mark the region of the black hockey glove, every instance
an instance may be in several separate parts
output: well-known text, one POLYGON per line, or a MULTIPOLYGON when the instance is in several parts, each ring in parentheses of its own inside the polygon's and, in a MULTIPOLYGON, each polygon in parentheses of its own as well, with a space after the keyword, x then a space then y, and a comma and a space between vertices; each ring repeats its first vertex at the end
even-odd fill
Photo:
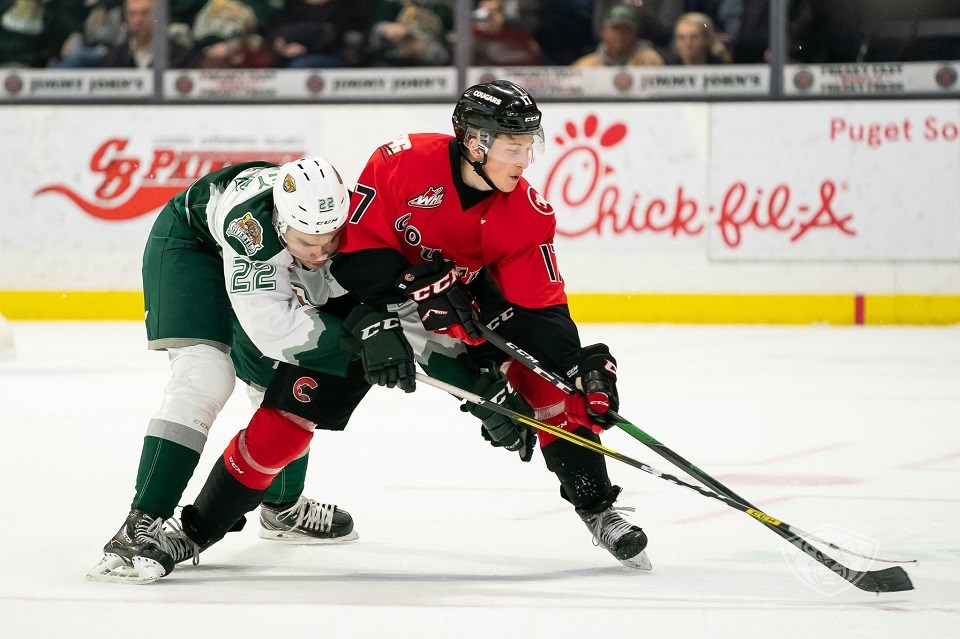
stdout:
POLYGON ((437 254, 435 258, 428 262, 412 266, 401 274, 395 286, 408 298, 416 302, 418 306, 418 315, 423 325, 427 330, 459 339, 470 345, 476 345, 485 341, 476 325, 479 321, 479 309, 472 295, 459 277, 455 264, 437 254))
POLYGON ((567 399, 567 417, 578 423, 592 427, 593 424, 583 422, 582 407, 585 403, 586 415, 604 430, 613 425, 608 418, 608 412, 616 412, 619 408, 619 399, 616 385, 617 377, 617 364, 605 344, 595 344, 582 348, 576 357, 572 359, 565 368, 567 376, 573 383, 575 387, 583 393, 583 402, 574 396, 567 399))
MULTIPOLYGON (((482 423, 481 433, 483 437, 495 447, 504 447, 511 451, 517 451, 522 461, 527 462, 531 460, 537 441, 536 431, 527 425, 495 412, 488 408, 468 402, 461 406, 461 410, 470 413, 480 419, 482 423)), ((513 411, 528 416, 533 416, 533 410, 525 400, 509 386, 505 377, 495 368, 484 371, 474 384, 472 392, 513 411)))
POLYGON ((415 377, 416 372, 414 356, 410 345, 403 333, 397 313, 383 311, 369 305, 360 305, 353 309, 344 321, 343 326, 348 334, 341 337, 340 345, 343 350, 359 353, 364 370, 364 379, 372 385, 376 384, 392 388, 396 386, 409 393, 414 391, 416 386, 415 377))

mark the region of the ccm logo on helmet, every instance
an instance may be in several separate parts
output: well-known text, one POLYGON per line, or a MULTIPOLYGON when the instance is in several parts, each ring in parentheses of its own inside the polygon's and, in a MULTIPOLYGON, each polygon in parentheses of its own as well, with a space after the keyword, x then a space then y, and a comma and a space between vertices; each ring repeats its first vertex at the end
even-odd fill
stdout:
POLYGON ((293 395, 296 400, 302 403, 307 403, 311 402, 310 396, 306 394, 307 389, 314 390, 318 387, 318 383, 312 378, 304 376, 296 380, 293 385, 293 395))

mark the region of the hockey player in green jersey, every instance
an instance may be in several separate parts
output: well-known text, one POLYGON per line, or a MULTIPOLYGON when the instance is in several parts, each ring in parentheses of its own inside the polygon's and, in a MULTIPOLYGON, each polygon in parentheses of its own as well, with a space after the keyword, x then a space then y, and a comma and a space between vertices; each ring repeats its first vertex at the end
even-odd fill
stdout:
MULTIPOLYGON (((329 274, 327 259, 336 251, 349 208, 349 193, 336 169, 322 157, 276 165, 265 162, 247 162, 212 172, 172 199, 160 212, 146 244, 142 266, 148 348, 167 351, 172 372, 159 410, 149 422, 143 444, 131 510, 117 534, 104 546, 104 559, 87 574, 94 579, 139 583, 152 581, 170 572, 175 563, 195 550, 165 527, 196 467, 213 422, 233 391, 237 376, 250 386, 255 406, 275 376, 289 385, 299 366, 309 369, 320 384, 318 402, 332 418, 317 427, 340 431, 369 386, 359 365, 338 347, 342 321, 354 304, 329 274), (283 369, 274 375, 276 361, 283 369)), ((277 466, 278 475, 262 496, 261 538, 326 543, 357 539, 349 512, 302 497, 307 453, 277 466)))

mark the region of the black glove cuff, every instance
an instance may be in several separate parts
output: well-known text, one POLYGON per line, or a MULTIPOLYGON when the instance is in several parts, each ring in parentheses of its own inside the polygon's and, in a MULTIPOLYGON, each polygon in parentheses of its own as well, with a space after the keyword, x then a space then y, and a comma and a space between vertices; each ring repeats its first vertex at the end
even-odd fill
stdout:
POLYGON ((602 343, 599 343, 583 347, 572 357, 567 360, 564 366, 564 370, 568 379, 573 380, 589 371, 602 371, 616 379, 616 360, 610 353, 608 346, 602 343), (612 362, 613 370, 607 367, 607 362, 612 362))

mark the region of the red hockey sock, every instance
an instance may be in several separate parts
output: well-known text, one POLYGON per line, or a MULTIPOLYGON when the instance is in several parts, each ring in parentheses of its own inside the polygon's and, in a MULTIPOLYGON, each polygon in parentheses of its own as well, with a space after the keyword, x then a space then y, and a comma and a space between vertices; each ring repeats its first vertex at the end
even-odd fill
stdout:
MULTIPOLYGON (((536 418, 541 421, 564 429, 571 432, 580 426, 578 424, 568 423, 564 410, 567 394, 557 388, 526 367, 516 362, 511 362, 506 371, 506 376, 509 383, 534 409, 536 418)), ((557 436, 541 431, 537 434, 541 449, 557 440, 557 436)))
POLYGON ((290 420, 277 410, 266 408, 259 408, 255 413, 246 429, 239 432, 231 441, 224 452, 223 461, 228 471, 243 485, 258 490, 265 490, 274 478, 286 464, 299 456, 308 446, 313 435, 312 431, 290 420))

